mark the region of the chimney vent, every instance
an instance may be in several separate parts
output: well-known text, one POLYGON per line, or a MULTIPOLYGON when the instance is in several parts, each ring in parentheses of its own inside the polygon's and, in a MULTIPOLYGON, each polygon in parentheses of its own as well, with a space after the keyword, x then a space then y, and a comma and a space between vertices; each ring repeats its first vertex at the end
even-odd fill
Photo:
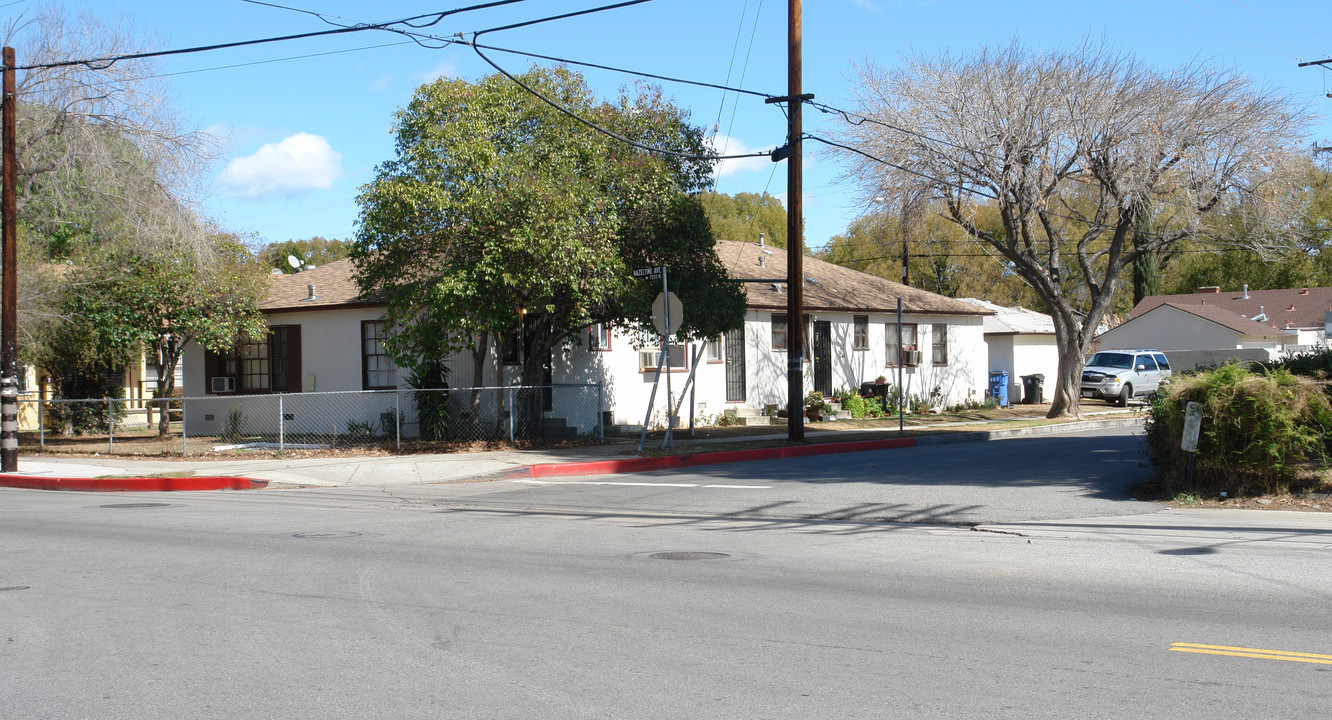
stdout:
POLYGON ((758 258, 758 263, 761 268, 766 268, 766 257, 761 254, 758 258))
POLYGON ((765 244, 765 233, 761 232, 759 234, 759 246, 764 248, 765 244))
POLYGON ((317 299, 316 290, 316 284, 307 284, 307 296, 300 301, 305 302, 312 301, 317 299))
POLYGON ((1249 299, 1249 296, 1248 285, 1246 284, 1243 285, 1243 290, 1244 294, 1243 299, 1249 299))

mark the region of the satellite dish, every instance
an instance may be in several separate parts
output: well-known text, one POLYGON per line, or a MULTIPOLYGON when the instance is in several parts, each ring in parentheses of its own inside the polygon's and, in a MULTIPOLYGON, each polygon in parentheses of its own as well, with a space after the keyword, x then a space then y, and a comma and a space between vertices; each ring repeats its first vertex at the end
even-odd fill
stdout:
POLYGON ((287 255, 287 262, 291 268, 297 270, 301 268, 302 262, 300 259, 293 255, 287 255))

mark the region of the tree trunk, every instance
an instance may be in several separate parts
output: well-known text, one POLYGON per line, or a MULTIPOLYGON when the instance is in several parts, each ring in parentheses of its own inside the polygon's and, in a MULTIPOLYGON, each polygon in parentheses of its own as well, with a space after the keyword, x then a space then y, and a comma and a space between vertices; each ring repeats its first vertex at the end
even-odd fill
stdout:
POLYGON ((155 366, 158 373, 157 384, 159 399, 159 406, 158 433, 159 437, 166 437, 169 433, 170 418, 169 405, 171 396, 175 388, 174 383, 175 368, 179 360, 179 356, 168 357, 168 353, 162 351, 158 356, 160 360, 155 366))
POLYGON ((478 388, 484 387, 484 364, 489 345, 489 334, 482 333, 477 338, 472 349, 473 369, 472 388, 469 409, 471 432, 476 437, 480 436, 482 391, 478 388))

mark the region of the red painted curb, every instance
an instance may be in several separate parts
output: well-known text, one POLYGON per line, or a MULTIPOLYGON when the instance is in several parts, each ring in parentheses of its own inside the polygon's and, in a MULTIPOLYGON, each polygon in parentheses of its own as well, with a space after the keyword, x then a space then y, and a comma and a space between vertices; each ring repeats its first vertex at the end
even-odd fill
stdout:
POLYGON ((50 477, 0 474, 0 486, 26 489, 105 492, 145 491, 149 492, 172 491, 235 490, 263 489, 268 485, 268 481, 241 477, 218 476, 214 477, 185 477, 163 478, 129 477, 91 478, 50 477))
POLYGON ((592 475, 642 472, 736 462, 814 456, 819 455, 912 447, 916 444, 914 437, 804 445, 641 458, 532 465, 508 471, 502 475, 506 478, 534 478, 579 475, 592 475))

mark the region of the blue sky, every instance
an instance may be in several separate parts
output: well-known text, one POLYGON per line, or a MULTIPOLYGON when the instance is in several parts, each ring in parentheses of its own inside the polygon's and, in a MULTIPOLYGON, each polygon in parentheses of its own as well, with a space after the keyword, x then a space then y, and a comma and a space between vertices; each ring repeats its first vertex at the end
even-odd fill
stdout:
MULTIPOLYGON (((195 125, 225 138, 225 150, 208 181, 204 210, 225 228, 270 242, 320 235, 345 239, 355 233, 357 190, 392 153, 391 114, 406 103, 417 86, 441 75, 475 79, 492 71, 470 48, 424 49, 393 33, 365 32, 168 58, 159 66, 181 112, 195 125)), ((1037 49, 1067 49, 1091 35, 1163 69, 1202 59, 1235 68, 1306 103, 1319 116, 1312 139, 1332 140, 1332 70, 1296 67, 1299 61, 1332 57, 1332 3, 1327 0, 1158 0, 972 1, 806 0, 804 10, 804 86, 822 102, 848 107, 850 62, 864 58, 891 66, 905 53, 961 52, 1013 39, 1037 49)), ((658 0, 646 4, 488 35, 483 42, 508 48, 783 95, 786 87, 786 3, 781 0, 658 0)), ((139 34, 164 49, 317 31, 330 27, 311 15, 233 0, 65 0, 66 9, 129 22, 139 34)), ((783 113, 758 98, 664 82, 663 89, 701 125, 718 130, 718 145, 730 153, 771 149, 785 141, 783 113)), ((819 248, 865 210, 855 187, 839 181, 840 167, 806 142, 805 210, 807 243, 819 248)), ((594 0, 531 0, 500 8, 454 15, 431 29, 444 37, 602 5, 594 0)), ((467 0, 352 2, 340 0, 275 0, 349 22, 377 22, 461 7, 467 0)), ((723 164, 716 186, 720 192, 770 192, 785 198, 785 165, 759 159, 723 164)), ((611 72, 583 70, 596 92, 608 97, 633 78, 611 72)), ((806 132, 829 134, 834 117, 806 111, 806 132)), ((523 70, 532 60, 494 53, 507 70, 523 70)), ((0 9, 11 16, 29 7, 30 0, 0 9)))

